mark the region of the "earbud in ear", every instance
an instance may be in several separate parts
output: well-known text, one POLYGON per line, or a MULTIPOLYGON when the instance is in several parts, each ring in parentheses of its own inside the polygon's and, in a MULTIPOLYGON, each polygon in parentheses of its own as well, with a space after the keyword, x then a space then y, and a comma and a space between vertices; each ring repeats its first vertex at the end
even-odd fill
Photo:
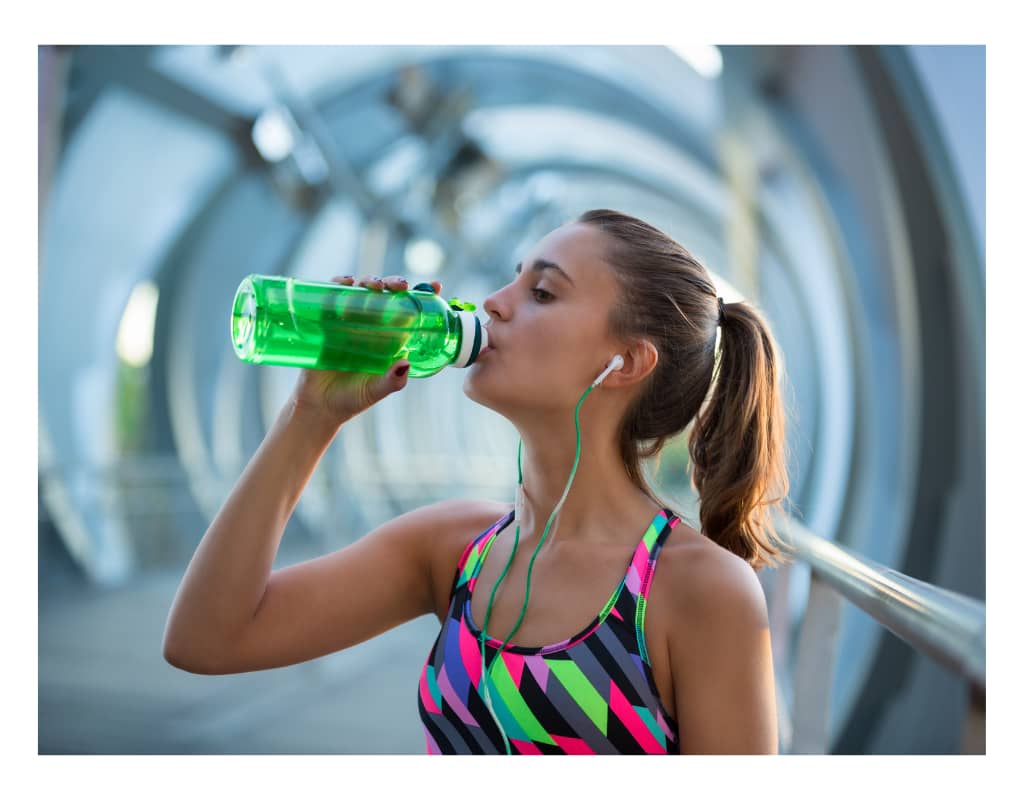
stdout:
POLYGON ((596 388, 604 379, 609 374, 613 371, 621 369, 624 365, 624 360, 622 356, 617 353, 610 362, 607 367, 595 381, 593 382, 592 387, 596 388))

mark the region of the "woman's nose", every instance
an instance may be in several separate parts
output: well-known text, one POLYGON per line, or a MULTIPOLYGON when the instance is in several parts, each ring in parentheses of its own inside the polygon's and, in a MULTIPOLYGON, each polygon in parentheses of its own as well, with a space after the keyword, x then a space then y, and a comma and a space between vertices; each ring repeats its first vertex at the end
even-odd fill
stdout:
POLYGON ((488 296, 483 303, 483 307, 486 313, 492 318, 505 318, 505 313, 504 309, 505 305, 504 300, 500 298, 501 291, 496 291, 488 296))

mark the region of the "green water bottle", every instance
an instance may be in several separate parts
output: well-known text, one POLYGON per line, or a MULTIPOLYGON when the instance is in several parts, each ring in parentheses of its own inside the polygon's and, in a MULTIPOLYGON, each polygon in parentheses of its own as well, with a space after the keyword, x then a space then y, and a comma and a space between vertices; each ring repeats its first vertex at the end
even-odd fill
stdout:
POLYGON ((475 306, 452 298, 450 304, 434 292, 430 284, 422 283, 407 291, 385 292, 328 282, 305 281, 290 277, 252 274, 243 279, 235 295, 231 323, 231 335, 237 357, 249 363, 380 374, 384 374, 397 359, 409 359, 409 377, 428 377, 448 366, 469 367, 488 344, 487 332, 473 312, 475 306))

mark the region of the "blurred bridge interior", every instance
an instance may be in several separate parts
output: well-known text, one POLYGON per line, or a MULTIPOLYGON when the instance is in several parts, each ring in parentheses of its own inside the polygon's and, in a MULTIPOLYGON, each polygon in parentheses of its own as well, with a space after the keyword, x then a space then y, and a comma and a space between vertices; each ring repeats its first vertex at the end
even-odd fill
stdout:
MULTIPOLYGON (((184 673, 163 662, 160 642, 170 602, 193 550, 293 386, 295 370, 242 364, 233 354, 227 325, 234 289, 247 273, 277 273, 322 280, 345 272, 443 280, 445 293, 481 303, 537 239, 588 207, 614 207, 642 217, 679 240, 710 269, 727 301, 748 297, 765 312, 786 358, 792 516, 779 522, 801 546, 795 565, 759 573, 770 605, 782 753, 984 753, 985 443, 985 55, 983 47, 816 46, 671 48, 650 46, 352 47, 41 47, 39 51, 40 147, 39 384, 39 753, 424 753, 415 700, 419 672, 438 627, 425 616, 348 651, 280 670, 212 678, 184 673)), ((445 370, 356 418, 331 445, 288 524, 276 567, 329 552, 410 508, 450 496, 513 497, 517 433, 506 420, 463 398, 461 371, 445 370)), ((655 482, 692 524, 696 514, 684 435, 666 446, 655 482)))

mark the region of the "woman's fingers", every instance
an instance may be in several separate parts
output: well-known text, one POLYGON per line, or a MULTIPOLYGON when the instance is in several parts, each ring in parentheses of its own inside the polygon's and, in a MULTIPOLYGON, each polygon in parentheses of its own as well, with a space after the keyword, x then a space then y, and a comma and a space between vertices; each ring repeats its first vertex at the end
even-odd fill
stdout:
MULTIPOLYGON (((398 275, 393 275, 385 277, 375 276, 363 276, 356 278, 350 275, 336 276, 330 280, 345 285, 356 285, 379 291, 386 289, 390 291, 406 291, 409 287, 409 282, 405 277, 398 275)), ((429 281, 436 294, 440 294, 442 285, 441 281, 429 281)))
POLYGON ((393 291, 404 291, 408 286, 408 281, 403 277, 398 275, 386 276, 388 277, 374 276, 364 276, 359 279, 358 285, 380 291, 386 289, 393 291))

